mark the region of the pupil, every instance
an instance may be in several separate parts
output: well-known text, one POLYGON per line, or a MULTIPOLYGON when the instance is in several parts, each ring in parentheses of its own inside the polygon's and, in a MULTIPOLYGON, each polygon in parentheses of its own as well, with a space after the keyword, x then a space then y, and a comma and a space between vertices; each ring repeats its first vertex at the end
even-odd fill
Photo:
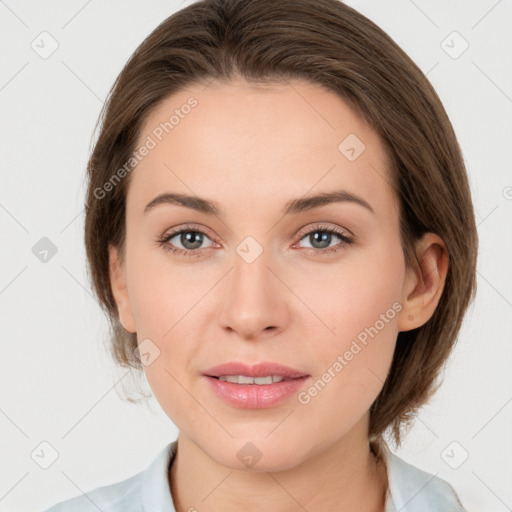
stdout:
POLYGON ((197 248, 201 245, 202 241, 202 237, 201 233, 190 231, 192 232, 186 232, 181 235, 181 242, 184 247, 188 249, 193 249, 197 248))
POLYGON ((330 244, 331 233, 317 231, 310 236, 313 238, 310 238, 311 243, 313 247, 318 248, 324 248, 329 246, 330 244), (320 247, 318 247, 314 244, 318 241, 320 242, 320 247))

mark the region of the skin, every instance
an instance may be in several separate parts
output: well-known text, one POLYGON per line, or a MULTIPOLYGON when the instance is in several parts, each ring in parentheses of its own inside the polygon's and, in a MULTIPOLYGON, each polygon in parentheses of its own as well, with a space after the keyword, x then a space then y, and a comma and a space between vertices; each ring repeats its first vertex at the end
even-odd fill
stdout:
POLYGON ((199 103, 132 171, 127 197, 125 260, 114 247, 109 248, 112 287, 123 326, 141 341, 148 337, 161 353, 144 371, 157 400, 179 430, 178 451, 168 476, 177 512, 184 512, 193 507, 201 511, 269 510, 290 512, 304 507, 308 510, 384 511, 387 472, 370 451, 368 439, 369 408, 378 395, 389 370, 398 332, 418 328, 430 318, 438 303, 446 277, 448 258, 444 243, 436 234, 426 234, 415 247, 422 267, 407 270, 400 244, 398 200, 390 183, 387 155, 377 134, 337 96, 319 86, 301 81, 254 86, 240 79, 227 84, 189 87, 167 98, 147 119, 139 139, 140 145, 155 128, 193 95, 199 103), (300 404, 295 395, 278 405, 265 409, 240 409, 227 404, 210 390, 201 372, 229 360, 251 363, 274 360, 312 375, 301 390, 307 390, 348 348, 357 335, 376 322, 396 302, 402 308, 308 404, 300 404), (339 202, 284 217, 281 211, 289 200, 341 189, 346 190, 368 201, 375 213, 353 202, 339 202), (162 204, 144 213, 145 206, 161 192, 185 193, 217 201, 224 214, 211 216, 177 204, 162 204), (189 225, 205 233, 197 250, 177 235, 166 245, 201 254, 192 258, 167 251, 157 241, 172 229, 189 225), (337 147, 350 134, 355 134, 367 146, 357 159, 350 162, 337 147), (264 251, 250 264, 235 250, 250 235, 264 251), (320 226, 337 229, 356 240, 346 245, 334 234, 323 246, 308 233, 323 232, 320 226), (252 468, 247 468, 236 454, 249 441, 263 454, 252 468))

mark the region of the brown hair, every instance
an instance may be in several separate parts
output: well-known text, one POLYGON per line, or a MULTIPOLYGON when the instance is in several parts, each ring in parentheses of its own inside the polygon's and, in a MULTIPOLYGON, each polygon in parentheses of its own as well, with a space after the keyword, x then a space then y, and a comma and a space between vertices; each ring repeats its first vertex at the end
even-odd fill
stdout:
POLYGON ((333 91, 348 104, 379 134, 389 155, 391 183, 399 200, 402 245, 407 267, 418 264, 413 243, 426 232, 437 233, 446 244, 450 262, 445 284, 437 309, 425 325, 413 330, 399 333, 390 372, 379 395, 370 408, 370 437, 378 441, 385 430, 391 427, 396 445, 401 443, 401 428, 409 425, 415 414, 437 388, 436 382, 457 338, 465 312, 476 292, 476 265, 478 241, 468 180, 459 145, 448 117, 439 98, 425 75, 389 36, 371 21, 350 7, 337 0, 202 0, 184 8, 163 21, 137 48, 114 83, 98 120, 101 129, 88 164, 88 194, 86 199, 85 242, 93 286, 112 327, 112 355, 120 366, 141 369, 141 363, 133 353, 137 346, 136 334, 127 333, 119 321, 109 278, 108 245, 113 244, 123 253, 125 230, 125 200, 131 173, 119 173, 114 187, 104 186, 131 158, 142 126, 150 113, 167 97, 188 85, 241 78, 254 83, 284 82, 290 79, 303 79, 333 91))

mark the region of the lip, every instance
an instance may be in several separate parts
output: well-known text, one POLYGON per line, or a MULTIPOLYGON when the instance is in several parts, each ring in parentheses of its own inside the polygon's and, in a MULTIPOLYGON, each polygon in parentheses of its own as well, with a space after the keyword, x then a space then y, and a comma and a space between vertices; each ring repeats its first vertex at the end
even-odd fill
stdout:
POLYGON ((253 377, 262 377, 270 375, 278 375, 283 377, 286 379, 294 379, 307 376, 309 375, 299 370, 278 363, 270 362, 263 362, 252 366, 239 362, 228 362, 211 368, 203 372, 204 375, 210 377, 218 377, 222 375, 243 375, 253 377))
POLYGON ((205 371, 203 375, 211 390, 219 397, 232 406, 245 409, 259 409, 268 408, 279 404, 298 392, 311 375, 277 363, 266 362, 251 366, 243 363, 231 362, 216 366, 205 371), (237 384, 219 380, 219 375, 242 375, 254 377, 262 377, 270 375, 278 375, 284 377, 283 381, 265 385, 251 384, 237 384))

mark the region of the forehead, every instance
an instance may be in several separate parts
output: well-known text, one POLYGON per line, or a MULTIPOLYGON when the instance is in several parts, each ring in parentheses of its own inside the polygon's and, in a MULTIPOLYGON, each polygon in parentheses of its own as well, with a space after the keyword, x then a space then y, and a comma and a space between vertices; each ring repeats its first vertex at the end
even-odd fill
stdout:
POLYGON ((152 148, 134 170, 128 195, 141 200, 150 199, 158 193, 175 191, 207 197, 223 203, 226 196, 247 197, 247 201, 261 204, 262 197, 285 201, 285 197, 301 197, 308 193, 343 188, 368 198, 378 209, 393 197, 386 170, 388 163, 384 147, 378 135, 336 94, 318 85, 296 80, 283 83, 255 84, 239 81, 190 86, 166 98, 147 118, 141 130, 137 148, 151 140, 152 148))

